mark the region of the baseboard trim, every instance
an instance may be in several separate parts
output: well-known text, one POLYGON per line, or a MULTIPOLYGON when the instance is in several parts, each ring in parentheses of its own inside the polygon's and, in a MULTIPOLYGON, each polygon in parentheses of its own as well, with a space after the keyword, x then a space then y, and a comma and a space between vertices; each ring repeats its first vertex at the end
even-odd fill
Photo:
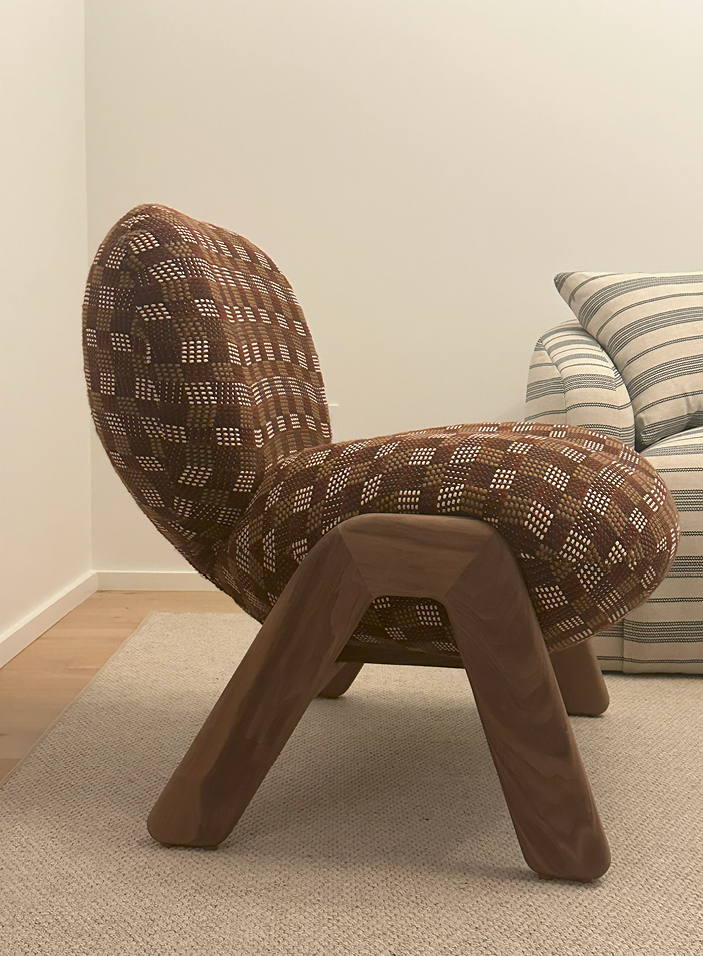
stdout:
POLYGON ((0 668, 9 661, 98 589, 98 575, 91 571, 52 597, 0 635, 0 668))
POLYGON ((216 587, 195 571, 122 571, 100 570, 96 572, 98 582, 97 586, 99 590, 152 590, 183 591, 206 591, 217 590, 216 587))

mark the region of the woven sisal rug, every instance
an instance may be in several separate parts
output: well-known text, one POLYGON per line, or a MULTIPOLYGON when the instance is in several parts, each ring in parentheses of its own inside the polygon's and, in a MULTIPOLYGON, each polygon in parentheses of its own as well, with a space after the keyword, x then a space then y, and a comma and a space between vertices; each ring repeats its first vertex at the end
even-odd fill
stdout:
POLYGON ((703 679, 689 676, 608 675, 612 706, 603 718, 572 720, 611 843, 614 864, 602 880, 586 886, 538 880, 522 860, 465 675, 455 670, 367 665, 344 699, 315 701, 229 840, 217 851, 167 849, 153 843, 144 828, 147 812, 255 634, 257 626, 244 615, 153 613, 69 708, 0 791, 0 953, 15 956, 133 956, 219 956, 558 956, 698 956, 703 953, 703 679))

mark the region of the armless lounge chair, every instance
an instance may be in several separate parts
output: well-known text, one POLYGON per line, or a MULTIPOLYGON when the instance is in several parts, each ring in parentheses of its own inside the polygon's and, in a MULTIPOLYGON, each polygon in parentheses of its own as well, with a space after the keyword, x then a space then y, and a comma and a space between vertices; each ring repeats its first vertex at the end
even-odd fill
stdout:
POLYGON ((314 696, 336 697, 346 691, 365 662, 465 667, 525 860, 541 876, 590 881, 608 870, 609 849, 566 713, 600 715, 609 698, 588 638, 645 600, 664 577, 678 545, 677 514, 667 489, 650 465, 628 446, 589 429, 529 423, 463 424, 334 444, 316 352, 304 316, 287 280, 263 251, 234 233, 158 205, 143 205, 124 215, 100 246, 89 275, 84 312, 85 365, 93 418, 108 456, 140 508, 195 568, 262 624, 258 635, 150 814, 148 828, 154 839, 168 845, 215 847, 230 833, 314 696))

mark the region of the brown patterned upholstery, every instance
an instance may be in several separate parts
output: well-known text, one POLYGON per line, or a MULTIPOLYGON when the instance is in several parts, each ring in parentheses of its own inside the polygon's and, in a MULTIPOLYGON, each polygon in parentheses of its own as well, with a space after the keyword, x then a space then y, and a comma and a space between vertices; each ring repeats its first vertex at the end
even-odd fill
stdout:
POLYGON ((101 244, 89 274, 84 307, 84 356, 91 408, 98 433, 116 470, 142 510, 197 570, 209 578, 218 553, 267 472, 290 454, 331 440, 329 416, 317 355, 302 312, 287 280, 265 254, 243 238, 159 206, 139 206, 120 220, 101 244))
MULTIPOLYGON (((98 432, 120 476, 144 512, 193 565, 262 622, 309 549, 334 525, 357 514, 378 512, 441 514, 479 518, 495 526, 513 549, 531 595, 548 647, 552 650, 586 638, 640 604, 663 579, 678 544, 677 514, 666 486, 643 458, 616 440, 582 428, 525 423, 467 424, 333 445, 318 359, 300 307, 287 281, 267 256, 236 234, 160 206, 141 206, 129 213, 112 230, 98 252, 89 277, 84 314, 85 357, 91 407, 98 432)), ((371 605, 351 639, 357 643, 390 642, 456 652, 445 609, 431 601, 387 596, 371 605)))

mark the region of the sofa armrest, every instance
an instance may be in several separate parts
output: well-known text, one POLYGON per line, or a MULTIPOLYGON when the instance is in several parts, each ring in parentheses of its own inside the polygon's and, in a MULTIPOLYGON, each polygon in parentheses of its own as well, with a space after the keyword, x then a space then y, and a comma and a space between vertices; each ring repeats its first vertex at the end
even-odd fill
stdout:
POLYGON ((574 425, 591 428, 615 438, 633 448, 635 443, 634 413, 629 395, 619 372, 600 344, 576 322, 567 322, 545 333, 536 344, 530 367, 527 389, 525 420, 574 425))

